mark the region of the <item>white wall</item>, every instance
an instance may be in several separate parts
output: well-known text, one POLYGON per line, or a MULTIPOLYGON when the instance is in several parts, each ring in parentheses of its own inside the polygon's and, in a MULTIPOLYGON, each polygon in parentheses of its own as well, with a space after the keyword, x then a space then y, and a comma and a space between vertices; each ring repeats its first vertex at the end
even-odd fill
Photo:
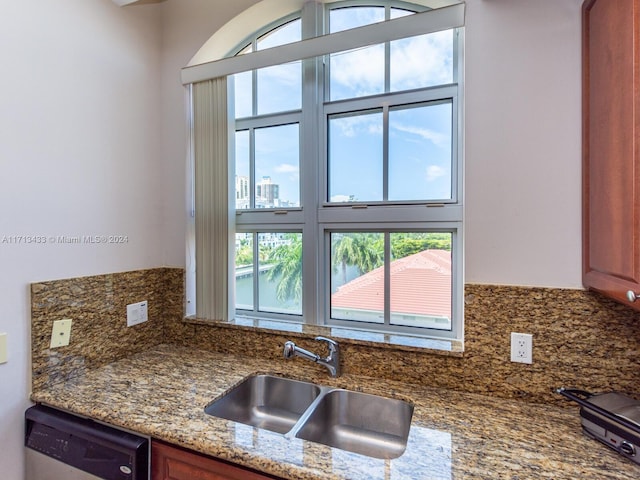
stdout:
POLYGON ((581 97, 580 0, 467 0, 466 43, 466 237, 466 282, 477 283, 581 288, 581 97))
POLYGON ((122 9, 107 0, 23 0, 0 2, 0 160, 0 332, 8 333, 9 361, 0 365, 0 476, 6 480, 23 479, 23 413, 29 402, 29 282, 162 266, 162 223, 159 100, 160 36, 159 10, 151 6, 122 9), (52 244, 50 236, 127 234, 129 243, 106 245, 52 244), (6 243, 18 235, 44 236, 47 244, 6 243))

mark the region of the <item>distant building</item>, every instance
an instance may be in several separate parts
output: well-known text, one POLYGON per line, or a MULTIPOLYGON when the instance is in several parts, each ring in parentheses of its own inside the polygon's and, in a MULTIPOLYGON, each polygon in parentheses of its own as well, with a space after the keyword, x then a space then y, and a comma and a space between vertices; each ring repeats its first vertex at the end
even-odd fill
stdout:
MULTIPOLYGON (((273 183, 270 176, 263 176, 261 181, 256 184, 255 197, 255 208, 275 208, 292 206, 287 202, 281 202, 279 195, 279 184, 273 183)), ((236 203, 236 209, 251 209, 250 180, 248 176, 236 175, 235 179, 236 203)))
MULTIPOLYGON (((395 325, 416 326, 445 329, 451 326, 451 293, 452 289, 451 270, 451 252, 443 250, 427 250, 390 262, 390 297, 391 323, 395 325)), ((339 287, 331 297, 331 316, 336 319, 355 320, 379 323, 383 323, 382 312, 384 312, 384 267, 379 267, 339 287)))
POLYGON ((279 207, 279 184, 272 183, 271 177, 267 176, 263 176, 261 181, 256 184, 256 206, 260 206, 262 208, 279 207))
POLYGON ((235 179, 236 201, 236 209, 248 209, 250 206, 249 176, 240 176, 236 175, 235 179))

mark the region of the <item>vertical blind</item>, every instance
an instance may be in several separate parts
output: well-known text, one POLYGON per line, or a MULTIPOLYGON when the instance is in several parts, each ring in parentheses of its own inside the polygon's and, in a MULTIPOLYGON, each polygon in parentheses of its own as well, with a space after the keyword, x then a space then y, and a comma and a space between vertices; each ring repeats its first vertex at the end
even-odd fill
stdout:
POLYGON ((229 144, 229 125, 227 83, 226 77, 221 77, 193 84, 193 110, 195 214, 196 293, 196 317, 220 320, 229 320, 229 237, 232 233, 229 222, 229 164, 228 160, 229 144))

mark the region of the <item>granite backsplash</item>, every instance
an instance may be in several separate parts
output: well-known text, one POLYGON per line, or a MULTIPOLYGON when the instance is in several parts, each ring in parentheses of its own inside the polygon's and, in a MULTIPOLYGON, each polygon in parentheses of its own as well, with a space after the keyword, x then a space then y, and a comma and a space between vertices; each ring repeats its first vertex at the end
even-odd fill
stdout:
POLYGON ((31 341, 32 363, 32 390, 37 389, 76 375, 89 368, 95 368, 167 341, 164 335, 166 324, 182 320, 184 269, 165 268, 143 270, 41 282, 31 284, 31 341), (73 320, 69 346, 49 349, 53 321, 67 318, 73 320), (127 328, 126 304, 148 300, 148 322, 127 328))
MULTIPOLYGON (((631 393, 640 391, 640 371, 637 367, 640 350, 640 313, 594 293, 583 290, 467 284, 465 288, 465 336, 464 353, 382 345, 364 341, 340 340, 342 348, 342 370, 347 373, 383 378, 505 398, 517 398, 531 402, 567 403, 552 391, 559 386, 574 387, 595 391, 617 390, 631 393), (533 365, 510 363, 510 332, 533 333, 533 365)), ((310 349, 318 349, 312 329, 295 334, 286 332, 210 322, 184 320, 184 270, 176 268, 153 269, 35 283, 31 285, 33 389, 37 389, 79 374, 83 369, 94 368, 162 343, 175 343, 194 348, 252 356, 275 362, 284 362, 281 351, 284 341, 294 336, 297 344, 310 349), (71 345, 55 349, 48 348, 53 320, 72 318, 71 345), (126 305, 143 300, 149 301, 149 322, 126 328, 126 305)), ((309 368, 323 368, 309 364, 309 368)))

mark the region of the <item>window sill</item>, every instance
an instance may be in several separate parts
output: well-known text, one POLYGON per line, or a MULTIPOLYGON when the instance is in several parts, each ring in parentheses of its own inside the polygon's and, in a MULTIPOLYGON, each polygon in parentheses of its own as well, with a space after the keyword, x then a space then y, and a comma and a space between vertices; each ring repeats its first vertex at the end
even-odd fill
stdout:
POLYGON ((404 334, 387 333, 339 327, 310 325, 279 320, 248 318, 238 318, 231 321, 211 320, 190 317, 186 317, 184 321, 190 324, 251 331, 272 334, 288 335, 293 338, 312 338, 318 336, 324 336, 339 340, 348 344, 405 351, 412 351, 446 356, 459 357, 463 356, 464 347, 463 342, 457 340, 441 339, 408 335, 404 334))

